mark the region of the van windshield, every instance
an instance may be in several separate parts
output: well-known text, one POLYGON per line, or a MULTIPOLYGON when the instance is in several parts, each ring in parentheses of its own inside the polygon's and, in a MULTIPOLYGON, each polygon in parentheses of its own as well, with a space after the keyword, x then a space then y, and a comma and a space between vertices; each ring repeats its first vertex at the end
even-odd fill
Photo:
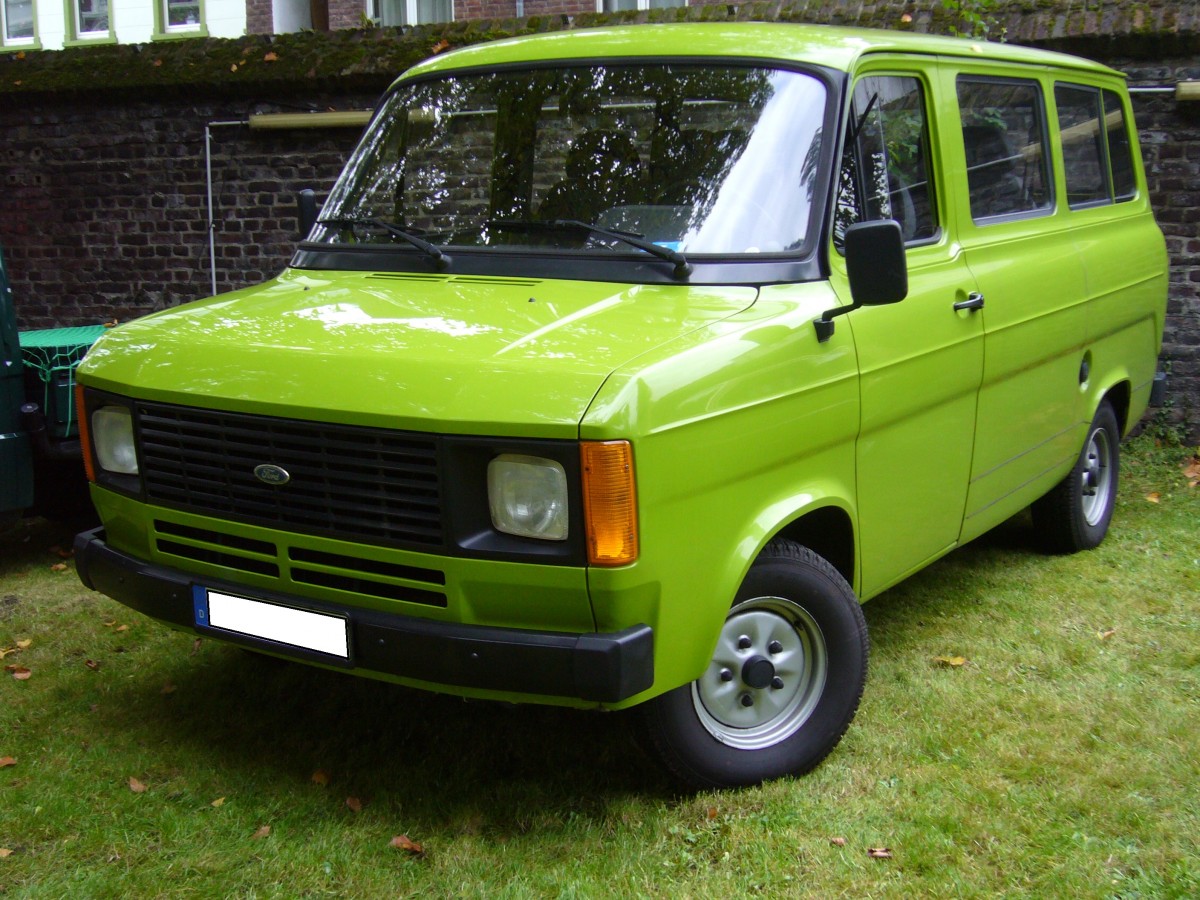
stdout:
POLYGON ((388 96, 327 201, 309 240, 347 250, 356 245, 390 245, 428 254, 443 246, 502 252, 631 253, 639 242, 678 253, 721 256, 791 252, 805 245, 811 221, 826 100, 823 82, 801 72, 735 65, 702 66, 665 64, 583 66, 459 74, 404 84, 388 96))

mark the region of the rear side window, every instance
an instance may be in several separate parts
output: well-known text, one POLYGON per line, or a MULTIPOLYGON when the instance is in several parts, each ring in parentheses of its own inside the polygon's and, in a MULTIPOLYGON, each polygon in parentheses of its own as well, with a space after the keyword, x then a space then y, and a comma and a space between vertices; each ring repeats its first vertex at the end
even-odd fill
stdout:
POLYGON ((929 156, 928 129, 921 85, 917 78, 898 76, 875 76, 861 79, 854 91, 840 174, 834 230, 835 243, 840 249, 846 228, 857 222, 891 218, 899 222, 907 243, 934 238, 937 233, 936 205, 928 165, 929 156))
POLYGON ((1135 189, 1129 137, 1119 96, 1113 92, 1083 86, 1059 84, 1055 89, 1068 199, 1071 208, 1108 203, 1133 198, 1135 189))
POLYGON ((1103 90, 1102 96, 1108 147, 1115 199, 1119 201, 1132 199, 1136 193, 1136 184, 1132 153, 1132 144, 1124 113, 1124 109, 1120 96, 1113 91, 1103 90))
POLYGON ((1049 210, 1052 204, 1051 182, 1048 163, 1044 109, 1040 87, 1035 82, 959 76, 957 87, 965 150, 971 214, 976 221, 1049 210))

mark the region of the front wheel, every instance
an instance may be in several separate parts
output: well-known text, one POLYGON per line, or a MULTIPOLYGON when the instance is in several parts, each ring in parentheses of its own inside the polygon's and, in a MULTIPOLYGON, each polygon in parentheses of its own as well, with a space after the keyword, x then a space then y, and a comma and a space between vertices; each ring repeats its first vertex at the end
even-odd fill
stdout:
POLYGON ((837 570, 819 555, 790 541, 777 540, 768 545, 747 574, 721 630, 712 660, 699 679, 651 700, 640 708, 649 742, 670 771, 692 788, 707 788, 747 785, 812 769, 837 745, 857 710, 865 682, 869 644, 865 621, 855 594, 837 570))
POLYGON ((1084 446, 1071 472, 1045 496, 1033 504, 1032 511, 1035 530, 1044 549, 1053 553, 1072 553, 1093 548, 1099 545, 1105 536, 1115 507, 1119 476, 1119 456, 1120 428, 1111 404, 1106 400, 1101 403, 1090 426, 1084 446))

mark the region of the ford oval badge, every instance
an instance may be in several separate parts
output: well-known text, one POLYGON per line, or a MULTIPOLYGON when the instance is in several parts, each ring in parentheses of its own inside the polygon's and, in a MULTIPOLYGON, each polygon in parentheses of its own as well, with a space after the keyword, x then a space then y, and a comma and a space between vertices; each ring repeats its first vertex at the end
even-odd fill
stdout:
POLYGON ((262 464, 255 467, 254 472, 255 476, 261 481, 267 484, 274 485, 282 485, 290 482, 290 474, 282 467, 272 464, 262 464))

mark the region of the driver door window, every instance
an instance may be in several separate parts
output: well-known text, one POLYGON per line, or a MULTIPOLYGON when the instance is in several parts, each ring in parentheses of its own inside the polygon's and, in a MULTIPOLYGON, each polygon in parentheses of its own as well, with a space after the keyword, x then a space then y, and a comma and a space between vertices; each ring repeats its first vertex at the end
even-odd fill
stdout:
POLYGON ((927 120, 920 82, 915 77, 877 76, 862 79, 855 88, 839 181, 834 233, 839 249, 846 228, 857 222, 892 218, 900 223, 906 242, 917 242, 935 237, 938 231, 934 195, 928 167, 929 152, 927 120))

